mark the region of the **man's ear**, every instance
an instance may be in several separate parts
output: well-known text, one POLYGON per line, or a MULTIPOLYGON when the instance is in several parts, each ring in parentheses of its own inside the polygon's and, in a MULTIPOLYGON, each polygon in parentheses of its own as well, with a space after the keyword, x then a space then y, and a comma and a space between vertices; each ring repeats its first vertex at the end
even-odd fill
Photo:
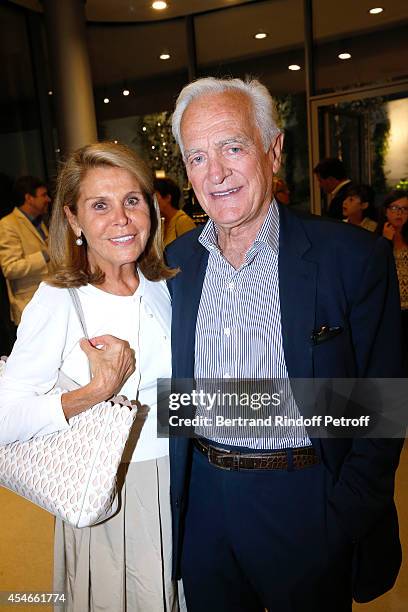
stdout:
POLYGON ((368 202, 362 202, 361 205, 361 207, 363 210, 368 208, 369 204, 368 202))
POLYGON ((281 160, 283 147, 284 135, 283 133, 279 133, 276 137, 274 141, 271 145, 268 152, 272 164, 273 174, 277 174, 279 170, 281 164, 281 160))
POLYGON ((70 209, 66 204, 63 208, 68 221, 76 237, 80 237, 81 235, 81 231, 82 231, 78 222, 77 217, 70 209))
POLYGON ((25 193, 24 196, 24 203, 27 204, 31 204, 34 198, 30 193, 25 193))

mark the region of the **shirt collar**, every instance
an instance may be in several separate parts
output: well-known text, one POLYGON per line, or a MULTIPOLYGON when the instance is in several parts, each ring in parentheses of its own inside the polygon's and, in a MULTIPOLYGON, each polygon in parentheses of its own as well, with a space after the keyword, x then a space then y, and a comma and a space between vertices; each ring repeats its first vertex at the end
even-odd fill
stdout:
MULTIPOLYGON (((248 251, 248 254, 264 244, 268 245, 276 253, 278 253, 279 237, 279 211, 275 198, 269 208, 263 223, 253 243, 248 251)), ((209 251, 219 250, 218 241, 218 234, 217 227, 213 220, 209 219, 205 225, 199 237, 199 242, 209 251)))
POLYGON ((36 227, 40 226, 42 222, 42 215, 37 216, 35 217, 27 213, 20 208, 19 207, 20 212, 25 215, 27 219, 36 227))

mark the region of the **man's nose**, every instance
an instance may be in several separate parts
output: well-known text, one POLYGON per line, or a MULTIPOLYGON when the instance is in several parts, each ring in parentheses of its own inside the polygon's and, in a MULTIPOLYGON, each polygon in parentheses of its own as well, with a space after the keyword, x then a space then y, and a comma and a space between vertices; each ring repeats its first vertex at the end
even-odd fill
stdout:
POLYGON ((231 170, 229 168, 226 164, 224 159, 217 155, 215 155, 209 159, 208 173, 210 179, 213 184, 220 184, 231 174, 231 170))

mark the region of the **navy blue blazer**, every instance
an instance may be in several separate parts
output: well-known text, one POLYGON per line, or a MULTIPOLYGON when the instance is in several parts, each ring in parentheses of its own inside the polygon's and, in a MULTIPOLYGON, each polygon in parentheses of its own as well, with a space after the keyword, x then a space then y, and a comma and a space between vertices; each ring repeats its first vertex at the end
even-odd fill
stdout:
MULTIPOLYGON (((328 219, 297 214, 286 207, 280 206, 279 257, 279 284, 283 346, 288 373, 291 378, 401 377, 400 320, 399 290, 391 249, 385 240, 376 237, 367 231, 328 219), (324 325, 342 328, 342 332, 319 344, 311 343, 311 332, 324 325)), ((353 597, 361 603, 375 598, 393 586, 401 563, 401 553, 396 512, 393 500, 395 474, 402 445, 402 440, 382 439, 312 439, 312 443, 335 482, 332 495, 327 502, 350 541, 354 543, 353 574, 353 597)), ((167 259, 170 266, 180 268, 180 273, 169 282, 173 313, 172 328, 173 378, 193 378, 196 320, 209 252, 197 241, 201 227, 178 238, 167 250, 167 259)), ((179 565, 192 450, 191 439, 173 437, 170 441, 171 485, 174 549, 174 574, 179 577, 179 565)), ((302 398, 294 395, 302 414, 302 398)))

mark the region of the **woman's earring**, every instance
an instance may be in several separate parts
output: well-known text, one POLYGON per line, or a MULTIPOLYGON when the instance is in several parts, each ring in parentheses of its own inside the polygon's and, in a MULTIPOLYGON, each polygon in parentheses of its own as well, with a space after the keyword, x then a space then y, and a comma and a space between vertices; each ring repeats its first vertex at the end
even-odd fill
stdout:
POLYGON ((77 246, 82 246, 83 244, 82 233, 81 234, 76 240, 76 242, 75 240, 77 246))

